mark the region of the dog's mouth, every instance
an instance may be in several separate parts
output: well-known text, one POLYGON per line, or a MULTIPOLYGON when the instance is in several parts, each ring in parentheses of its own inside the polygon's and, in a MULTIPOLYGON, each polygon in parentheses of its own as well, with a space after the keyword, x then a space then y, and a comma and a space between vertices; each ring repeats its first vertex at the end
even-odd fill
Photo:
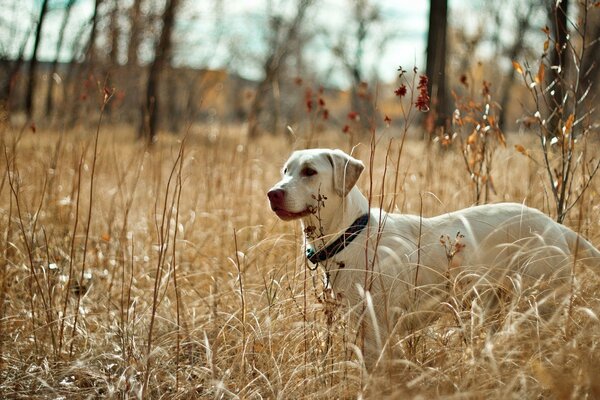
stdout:
POLYGON ((279 207, 272 207, 272 209, 279 218, 285 221, 288 221, 297 219, 302 218, 311 214, 313 213, 308 209, 305 210, 300 212, 292 212, 279 207))

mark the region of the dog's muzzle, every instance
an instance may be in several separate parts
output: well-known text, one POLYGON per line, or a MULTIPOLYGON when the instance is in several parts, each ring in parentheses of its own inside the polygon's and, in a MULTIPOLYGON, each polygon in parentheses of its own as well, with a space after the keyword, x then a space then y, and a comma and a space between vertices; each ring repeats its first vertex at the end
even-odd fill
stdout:
POLYGON ((299 212, 293 212, 288 210, 285 205, 286 192, 282 189, 278 188, 276 189, 272 189, 267 193, 270 203, 271 208, 276 214, 279 218, 286 221, 291 220, 298 219, 311 214, 308 208, 303 211, 299 212))

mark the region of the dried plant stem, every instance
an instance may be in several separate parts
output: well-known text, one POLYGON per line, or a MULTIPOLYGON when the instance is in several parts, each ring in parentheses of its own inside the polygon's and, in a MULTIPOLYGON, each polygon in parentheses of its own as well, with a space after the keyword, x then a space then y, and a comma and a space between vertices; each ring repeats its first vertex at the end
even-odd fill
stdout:
POLYGON ((177 236, 179 224, 179 213, 181 201, 181 195, 183 187, 182 180, 182 174, 185 143, 185 138, 183 139, 180 149, 181 160, 179 164, 179 168, 177 174, 176 202, 175 225, 172 253, 172 259, 171 263, 173 267, 173 282, 175 294, 176 312, 176 375, 176 390, 179 390, 179 368, 180 358, 181 336, 181 307, 182 305, 181 296, 177 280, 177 260, 176 258, 177 236))
MULTIPOLYGON (((553 196, 557 222, 563 223, 569 211, 579 202, 581 197, 600 168, 600 160, 590 169, 587 177, 582 173, 580 188, 574 192, 573 187, 578 176, 576 172, 578 163, 585 162, 585 157, 579 157, 585 152, 582 137, 584 138, 591 134, 591 124, 582 126, 582 122, 592 113, 589 111, 581 115, 581 105, 588 92, 581 93, 582 78, 588 72, 581 69, 584 58, 591 46, 597 38, 588 38, 588 22, 589 0, 582 3, 581 27, 567 19, 574 29, 572 33, 577 36, 567 37, 564 46, 554 48, 557 65, 549 65, 554 72, 554 80, 543 87, 544 58, 548 55, 544 49, 538 73, 535 77, 528 66, 524 71, 517 62, 512 62, 516 70, 521 74, 535 105, 535 113, 533 119, 537 125, 537 134, 547 178, 553 196), (563 73, 566 59, 572 60, 575 74, 563 73), (543 117, 542 110, 545 106, 547 116, 543 117), (554 145, 560 148, 556 151, 552 150, 554 145), (567 58, 569 52, 571 57, 567 58)), ((558 12, 562 12, 558 5, 554 10, 555 23, 559 32, 558 12)), ((558 38, 552 39, 548 30, 545 48, 551 40, 557 44, 558 38)))
POLYGON ((82 295, 87 257, 87 251, 92 220, 94 199, 94 185, 97 160, 100 129, 106 105, 110 97, 105 97, 104 101, 101 107, 100 114, 97 125, 95 134, 92 158, 92 163, 90 175, 89 198, 83 250, 81 271, 79 281, 80 288, 77 292, 77 299, 75 309, 73 326, 71 336, 71 340, 69 352, 69 358, 72 358, 76 334, 77 332, 77 326, 82 295))
POLYGON ((60 319, 59 338, 58 353, 60 357, 62 350, 65 323, 70 296, 75 258, 75 241, 77 233, 79 218, 79 213, 82 169, 85 157, 85 152, 83 152, 79 160, 77 171, 77 182, 75 211, 73 227, 73 231, 70 242, 69 261, 68 275, 62 313, 60 319))
MULTIPOLYGON (((152 365, 152 359, 151 355, 154 323, 159 302, 159 292, 163 273, 165 258, 170 239, 171 215, 174 207, 175 197, 174 194, 170 203, 169 196, 171 192, 171 186, 174 176, 179 164, 183 162, 183 149, 184 143, 182 142, 179 152, 170 172, 166 187, 164 198, 161 221, 160 226, 156 220, 156 227, 158 235, 158 256, 155 273, 151 312, 149 325, 146 352, 146 365, 143 382, 142 393, 142 397, 145 397, 147 391, 152 365), (169 203, 171 208, 168 209, 169 203)), ((178 192, 176 187, 175 192, 178 192)))
POLYGON ((421 261, 421 246, 422 232, 423 210, 423 205, 422 194, 419 194, 420 201, 419 218, 419 234, 417 244, 417 261, 415 274, 414 285, 414 301, 418 300, 417 299, 418 291, 418 284, 419 272, 421 261))
POLYGON ((576 232, 577 236, 574 249, 571 266, 569 288, 569 299, 566 322, 565 333, 566 341, 570 340, 572 336, 573 314, 574 304, 576 296, 577 263, 578 257, 580 238, 579 233, 580 235, 584 212, 583 214, 584 205, 583 198, 579 204, 579 215, 577 228, 576 232))
MULTIPOLYGON (((4 343, 6 336, 6 312, 7 302, 6 304, 8 281, 8 271, 9 261, 12 257, 13 250, 10 242, 12 234, 12 224, 7 222, 4 240, 3 259, 2 265, 0 267, 2 269, 0 273, 1 278, 0 299, 0 363, 3 363, 4 357, 4 343)), ((8 221, 12 221, 13 207, 13 197, 9 195, 8 217, 8 221)), ((2 191, 6 178, 10 171, 7 169, 4 174, 0 188, 0 194, 2 191)))
POLYGON ((32 247, 34 244, 33 238, 34 232, 32 235, 31 244, 26 233, 21 209, 19 192, 18 171, 16 164, 16 155, 13 159, 12 174, 8 153, 5 145, 4 149, 9 185, 15 200, 16 211, 20 230, 25 247, 29 262, 30 275, 28 287, 29 287, 32 330, 37 351, 38 342, 37 337, 35 297, 35 293, 33 283, 35 282, 37 290, 39 294, 48 319, 47 324, 51 327, 50 318, 48 314, 49 309, 42 287, 35 269, 33 251, 32 247))
POLYGON ((235 228, 233 232, 235 251, 235 264, 237 271, 238 275, 237 275, 239 287, 239 291, 241 310, 242 336, 241 368, 241 375, 242 382, 241 386, 242 388, 246 386, 246 382, 245 375, 246 377, 245 364, 245 356, 247 339, 246 324, 246 304, 245 300, 243 280, 242 278, 243 274, 240 260, 239 255, 237 235, 235 228))

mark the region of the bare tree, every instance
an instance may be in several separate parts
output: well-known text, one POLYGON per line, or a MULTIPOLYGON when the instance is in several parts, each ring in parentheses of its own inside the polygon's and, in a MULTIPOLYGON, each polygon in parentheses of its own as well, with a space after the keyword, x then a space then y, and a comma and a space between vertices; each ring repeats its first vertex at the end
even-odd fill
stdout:
POLYGON ((591 13, 590 9, 597 6, 597 3, 589 3, 584 1, 580 3, 579 13, 588 17, 584 22, 583 33, 588 40, 587 48, 581 61, 578 87, 579 91, 575 96, 592 105, 597 98, 600 81, 600 61, 598 57, 600 53, 600 12, 591 13))
POLYGON ((84 105, 80 99, 87 97, 86 92, 89 88, 84 85, 84 92, 79 92, 79 85, 82 75, 89 79, 96 61, 96 39, 98 31, 99 7, 103 0, 95 0, 93 12, 89 22, 91 26, 89 35, 83 51, 84 60, 83 63, 77 64, 76 61, 79 51, 73 53, 73 58, 69 70, 69 78, 75 85, 74 91, 78 94, 72 97, 71 111, 69 113, 67 123, 70 126, 74 125, 80 114, 81 108, 84 105))
POLYGON ((96 60, 96 38, 98 33, 98 29, 97 29, 99 17, 98 14, 100 5, 103 0, 95 0, 93 13, 91 19, 91 28, 89 37, 85 52, 85 62, 88 72, 92 68, 96 60))
MULTIPOLYGON (((210 5, 206 2, 207 8, 210 6, 212 19, 211 32, 202 31, 200 39, 194 26, 179 31, 178 38, 186 38, 177 42, 175 47, 189 50, 198 46, 199 39, 211 45, 203 47, 201 51, 197 51, 198 55, 195 59, 195 68, 183 68, 182 74, 175 69, 169 69, 167 84, 169 88, 176 88, 177 96, 169 97, 167 105, 169 111, 168 128, 171 133, 180 132, 182 124, 191 122, 197 119, 199 115, 199 105, 207 92, 225 81, 227 74, 222 71, 213 71, 209 69, 210 63, 219 52, 227 28, 224 22, 225 12, 223 0, 212 0, 210 5)), ((207 29, 209 26, 208 22, 203 24, 207 29)))
POLYGON ((51 65, 46 96, 45 113, 47 117, 52 113, 53 107, 53 94, 55 78, 54 77, 56 73, 58 65, 60 53, 63 45, 65 31, 71 15, 72 6, 73 6, 76 0, 69 0, 65 6, 64 15, 59 30, 59 34, 55 51, 55 57, 51 65))
POLYGON ((569 5, 569 0, 559 0, 557 1, 548 1, 548 19, 550 27, 554 40, 554 47, 549 54, 549 62, 551 67, 552 73, 547 75, 548 80, 547 84, 549 96, 548 102, 550 109, 554 110, 548 121, 549 131, 555 133, 559 126, 559 122, 562 118, 566 99, 564 97, 564 80, 568 56, 567 52, 568 30, 568 22, 567 17, 569 5))
POLYGON ((295 15, 287 25, 280 17, 271 18, 271 41, 268 53, 263 64, 263 78, 259 83, 252 103, 250 109, 248 121, 248 136, 255 137, 259 135, 260 131, 259 121, 264 108, 266 96, 273 91, 274 84, 277 83, 282 68, 285 64, 291 49, 291 44, 297 39, 308 8, 315 2, 312 0, 298 0, 295 15))
POLYGON ((31 118, 33 113, 33 100, 36 82, 36 73, 38 60, 37 59, 37 53, 41 39, 41 34, 44 22, 48 9, 48 0, 43 0, 41 6, 35 34, 35 39, 29 66, 29 72, 28 85, 26 93, 25 106, 25 110, 28 118, 31 118))
POLYGON ((3 84, 0 93, 0 103, 4 102, 7 108, 10 109, 11 105, 11 98, 12 92, 14 87, 19 73, 24 62, 24 55, 26 46, 28 41, 31 34, 32 29, 28 29, 19 48, 18 54, 15 60, 9 65, 8 71, 6 75, 6 79, 3 84))
POLYGON ((131 6, 123 12, 128 24, 126 43, 126 68, 124 69, 120 86, 123 90, 124 97, 123 100, 126 105, 123 109, 128 110, 124 115, 131 124, 135 126, 139 126, 139 107, 143 93, 140 94, 139 88, 143 83, 143 78, 140 73, 138 51, 143 38, 142 34, 148 20, 145 13, 142 12, 142 6, 143 0, 133 0, 131 6))
POLYGON ((133 66, 137 66, 138 62, 138 57, 137 53, 140 41, 141 26, 142 22, 141 13, 141 8, 142 0, 134 0, 133 4, 130 10, 130 14, 129 18, 130 24, 130 33, 128 46, 127 51, 127 63, 133 66))
POLYGON ((146 88, 146 95, 142 107, 142 120, 138 136, 145 139, 151 144, 155 142, 157 138, 159 106, 159 92, 158 88, 162 72, 167 65, 170 58, 171 47, 172 43, 172 32, 179 0, 167 0, 162 17, 163 26, 157 43, 155 49, 155 55, 150 67, 146 88))
POLYGON ((120 9, 118 0, 114 0, 112 8, 110 12, 109 35, 110 44, 109 57, 109 65, 114 66, 118 65, 118 55, 120 35, 119 15, 120 9))
POLYGON ((450 115, 448 98, 446 86, 446 64, 447 42, 447 17, 448 13, 447 0, 430 0, 429 25, 427 43, 426 73, 429 79, 428 88, 432 100, 431 105, 432 110, 437 117, 436 125, 445 124, 446 120, 450 115))
MULTIPOLYGON (((334 46, 333 51, 336 56, 341 62, 347 75, 351 80, 351 107, 352 111, 357 113, 363 129, 368 130, 372 127, 373 123, 372 119, 375 114, 373 100, 370 95, 370 91, 367 82, 365 71, 364 53, 368 38, 374 25, 381 20, 379 8, 367 0, 358 0, 356 1, 351 1, 352 7, 352 19, 355 25, 354 31, 349 34, 343 33, 338 43, 334 46)), ((379 48, 383 49, 391 36, 386 34, 380 38, 379 48)))
MULTIPOLYGON (((525 47, 525 42, 523 39, 525 35, 531 28, 531 18, 535 10, 540 5, 535 2, 531 2, 525 5, 527 7, 524 13, 519 13, 516 18, 515 38, 512 44, 508 49, 507 55, 508 59, 512 61, 517 59, 522 54, 525 47)), ((501 88, 500 103, 500 125, 501 129, 504 129, 506 125, 508 105, 510 100, 516 75, 512 69, 511 69, 503 83, 501 88)), ((498 8, 498 12, 502 12, 502 8, 498 8)))
MULTIPOLYGON (((600 168, 600 162, 592 150, 594 137, 598 129, 590 120, 595 108, 594 99, 590 105, 585 103, 592 82, 580 89, 579 85, 588 70, 582 68, 586 58, 586 54, 598 39, 587 35, 595 30, 588 30, 589 18, 588 12, 591 8, 593 3, 587 0, 583 2, 584 7, 576 22, 567 18, 569 2, 565 1, 548 4, 554 27, 543 29, 547 36, 537 73, 530 68, 523 69, 519 63, 514 62, 514 68, 521 75, 535 105, 534 112, 523 120, 536 128, 542 160, 549 186, 555 205, 557 222, 563 223, 569 212, 580 202, 600 168)), ((519 151, 527 153, 525 149, 519 151)))
MULTIPOLYGON (((118 68, 119 62, 119 51, 121 36, 121 27, 119 22, 120 14, 119 0, 113 0, 112 8, 111 8, 109 16, 108 35, 108 58, 104 64, 104 69, 103 73, 106 87, 112 88, 114 80, 114 75, 118 68)), ((112 112, 112 107, 107 107, 104 112, 109 116, 112 112)), ((108 100, 110 103, 111 99, 108 100)))

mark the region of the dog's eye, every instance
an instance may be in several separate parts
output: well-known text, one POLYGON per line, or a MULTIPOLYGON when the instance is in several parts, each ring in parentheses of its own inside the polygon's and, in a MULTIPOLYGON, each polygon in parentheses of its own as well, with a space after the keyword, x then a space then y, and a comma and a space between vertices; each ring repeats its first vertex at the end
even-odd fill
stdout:
POLYGON ((315 169, 308 167, 306 167, 302 169, 301 174, 302 176, 307 177, 313 176, 317 174, 317 172, 315 169))
POLYGON ((287 174, 288 169, 286 168, 284 168, 283 173, 283 174, 287 174))

